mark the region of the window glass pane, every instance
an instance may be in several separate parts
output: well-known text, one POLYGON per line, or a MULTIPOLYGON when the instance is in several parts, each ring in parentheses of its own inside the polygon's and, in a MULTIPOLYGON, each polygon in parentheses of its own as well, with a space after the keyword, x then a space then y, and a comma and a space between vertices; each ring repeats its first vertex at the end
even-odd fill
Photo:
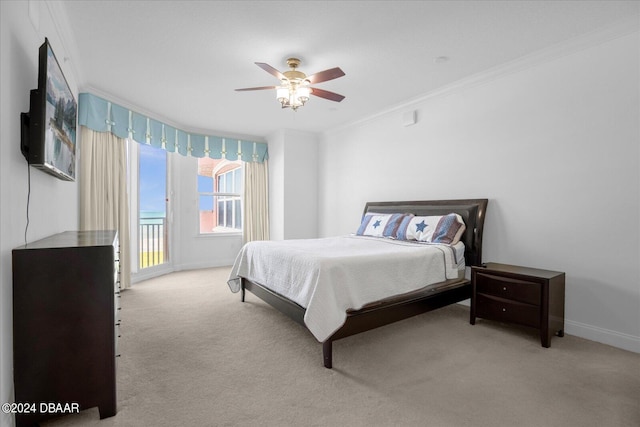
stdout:
POLYGON ((168 260, 168 244, 166 240, 167 232, 166 226, 167 188, 167 151, 144 144, 138 144, 139 153, 138 164, 138 186, 137 190, 139 199, 138 224, 138 267, 142 269, 162 264, 168 260))
POLYGON ((205 195, 200 195, 199 199, 200 233, 209 233, 213 231, 216 218, 214 207, 215 200, 215 196, 205 195))
POLYGON ((214 188, 213 187, 213 178, 209 176, 198 175, 197 188, 199 193, 213 192, 214 188))
POLYGON ((243 175, 242 172, 242 168, 239 168, 234 171, 234 192, 239 193, 242 191, 242 179, 243 175))
POLYGON ((224 226, 224 201, 219 198, 218 197, 218 201, 217 206, 218 206, 217 215, 217 225, 220 226, 224 226))
POLYGON ((200 228, 200 233, 204 234, 242 230, 242 208, 241 204, 243 187, 243 166, 241 161, 230 161, 222 159, 198 158, 197 184, 200 228), (218 193, 233 194, 233 196, 218 196, 218 193))
POLYGON ((238 229, 242 229, 242 222, 241 205, 241 201, 238 197, 235 201, 235 221, 234 228, 238 229))
POLYGON ((231 171, 232 172, 227 172, 225 175, 226 184, 225 189, 224 191, 228 193, 233 193, 233 172, 231 171))
POLYGON ((199 210, 202 211, 213 211, 213 203, 214 197, 209 195, 200 195, 199 198, 199 210))
POLYGON ((225 226, 228 227, 232 227, 233 215, 232 209, 233 205, 233 201, 228 199, 225 205, 225 226))

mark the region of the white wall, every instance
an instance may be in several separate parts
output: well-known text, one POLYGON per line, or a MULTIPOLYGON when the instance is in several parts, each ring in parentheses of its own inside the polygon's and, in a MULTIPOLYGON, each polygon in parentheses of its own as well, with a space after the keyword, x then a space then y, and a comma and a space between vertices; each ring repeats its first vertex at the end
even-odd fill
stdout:
POLYGON ((268 136, 269 170, 269 218, 270 240, 283 240, 285 233, 285 225, 284 221, 285 213, 285 135, 284 131, 280 131, 268 136))
MULTIPOLYGON (((38 47, 48 38, 73 91, 77 98, 77 84, 71 61, 63 61, 69 55, 53 21, 52 15, 46 4, 41 2, 2 2, 0 4, 0 91, 2 95, 0 101, 0 323, 0 403, 9 402, 13 400, 12 300, 11 249, 24 243, 27 204, 28 180, 26 161, 20 152, 20 134, 19 119, 20 113, 29 111, 29 91, 37 87, 38 47)), ((78 187, 76 183, 62 181, 31 167, 31 191, 29 211, 29 223, 27 239, 30 242, 61 231, 78 229, 78 187)), ((13 425, 13 417, 0 412, 0 426, 13 425)))
POLYGON ((320 145, 319 177, 320 236, 330 236, 356 231, 365 201, 460 198, 489 198, 484 241, 484 260, 523 265, 566 272, 566 332, 640 352, 640 226, 639 34, 634 33, 572 49, 559 56, 557 51, 544 61, 505 68, 503 74, 494 70, 484 79, 478 77, 410 105, 324 135, 320 145), (418 124, 403 128, 401 118, 404 111, 417 110, 418 124))
POLYGON ((318 234, 318 211, 317 207, 318 199, 318 136, 312 133, 290 130, 282 130, 271 135, 267 138, 269 147, 269 188, 270 236, 272 240, 315 238, 318 234))
POLYGON ((173 196, 174 221, 172 222, 175 251, 172 256, 178 270, 232 265, 242 245, 242 235, 238 233, 223 235, 199 235, 199 215, 197 185, 197 158, 187 157, 176 154, 171 154, 173 175, 178 181, 173 183, 177 191, 173 196))

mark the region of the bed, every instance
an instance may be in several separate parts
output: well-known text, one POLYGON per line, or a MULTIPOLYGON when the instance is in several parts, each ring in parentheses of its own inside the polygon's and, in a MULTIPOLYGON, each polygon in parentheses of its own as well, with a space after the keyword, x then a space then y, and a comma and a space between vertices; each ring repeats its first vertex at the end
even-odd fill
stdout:
POLYGON ((241 292, 241 301, 245 302, 245 292, 249 291, 307 328, 322 345, 324 366, 332 368, 332 350, 334 341, 470 298, 471 283, 465 276, 465 268, 482 263, 482 240, 487 199, 453 200, 390 202, 366 202, 360 229, 353 235, 316 239, 249 242, 243 246, 232 268, 228 283, 232 292, 241 292), (463 224, 455 237, 438 240, 433 233, 433 241, 416 242, 401 234, 404 222, 428 218, 454 217, 463 224), (385 237, 371 234, 363 230, 374 230, 379 224, 373 221, 380 218, 385 218, 385 237))

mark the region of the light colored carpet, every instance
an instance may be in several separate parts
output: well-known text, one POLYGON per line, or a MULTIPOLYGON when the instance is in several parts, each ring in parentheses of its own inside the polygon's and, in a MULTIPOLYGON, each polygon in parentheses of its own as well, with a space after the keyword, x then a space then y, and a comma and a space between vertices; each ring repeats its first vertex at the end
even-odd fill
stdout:
POLYGON ((77 426, 513 426, 640 426, 640 355, 568 335, 553 338, 550 349, 541 348, 536 331, 480 320, 470 326, 467 306, 455 305, 335 342, 332 371, 322 366, 321 344, 305 329, 249 293, 245 304, 226 287, 228 267, 175 273, 137 284, 122 295, 122 333, 118 371, 118 415, 99 421, 97 408, 43 423, 42 427, 77 426))

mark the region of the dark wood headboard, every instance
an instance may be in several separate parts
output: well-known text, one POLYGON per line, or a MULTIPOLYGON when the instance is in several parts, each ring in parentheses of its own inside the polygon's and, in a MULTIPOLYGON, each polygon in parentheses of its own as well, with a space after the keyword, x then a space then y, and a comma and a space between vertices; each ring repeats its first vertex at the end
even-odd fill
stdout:
POLYGON ((465 261, 467 266, 482 264, 482 242, 485 214, 487 207, 488 199, 462 199, 457 200, 418 201, 390 202, 367 202, 365 206, 364 213, 372 212, 385 213, 411 213, 417 216, 444 215, 451 213, 457 213, 462 217, 466 226, 466 229, 461 240, 465 245, 465 261))

